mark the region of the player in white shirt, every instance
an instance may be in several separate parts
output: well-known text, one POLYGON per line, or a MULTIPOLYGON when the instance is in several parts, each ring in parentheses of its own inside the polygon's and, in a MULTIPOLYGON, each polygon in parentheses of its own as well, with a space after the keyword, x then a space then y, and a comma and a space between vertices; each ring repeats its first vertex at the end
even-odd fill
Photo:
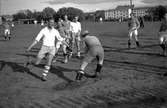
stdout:
POLYGON ((76 43, 77 51, 77 57, 80 57, 80 43, 81 39, 80 38, 81 28, 81 24, 82 23, 78 22, 78 16, 75 17, 73 22, 71 22, 71 26, 72 38, 72 51, 74 48, 75 43, 76 43))
POLYGON ((49 54, 47 64, 46 63, 44 71, 42 75, 43 75, 43 79, 45 82, 46 78, 46 77, 50 69, 52 61, 54 56, 57 51, 56 47, 55 46, 55 42, 57 41, 61 41, 65 44, 67 45, 66 43, 60 35, 58 31, 58 29, 57 31, 54 27, 54 23, 55 23, 53 19, 50 19, 47 27, 43 28, 39 33, 35 39, 35 41, 28 47, 27 51, 29 52, 33 46, 37 44, 42 38, 43 40, 42 46, 38 54, 36 63, 34 64, 37 65, 38 65, 45 56, 47 54, 49 54))

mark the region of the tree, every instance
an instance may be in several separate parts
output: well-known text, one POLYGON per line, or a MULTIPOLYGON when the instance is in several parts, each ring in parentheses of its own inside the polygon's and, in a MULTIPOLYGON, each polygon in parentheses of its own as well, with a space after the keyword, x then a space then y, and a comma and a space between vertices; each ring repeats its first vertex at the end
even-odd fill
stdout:
POLYGON ((35 20, 41 21, 43 19, 42 14, 42 12, 40 12, 34 11, 33 16, 33 18, 37 19, 35 20))
POLYGON ((105 11, 103 10, 98 10, 100 11, 96 11, 95 14, 95 19, 97 22, 100 18, 104 19, 105 17, 105 11))
POLYGON ((77 8, 69 7, 68 8, 62 7, 64 8, 60 8, 57 12, 57 15, 55 16, 62 18, 63 18, 64 15, 67 15, 69 19, 69 20, 73 20, 75 16, 78 16, 79 18, 79 20, 83 20, 84 19, 84 15, 83 11, 77 8))
POLYGON ((157 6, 159 7, 156 7, 154 15, 157 16, 158 20, 161 20, 164 16, 167 11, 167 9, 166 8, 162 6, 157 6))
POLYGON ((158 7, 153 7, 148 10, 148 12, 151 17, 154 21, 157 20, 161 20, 164 16, 164 15, 167 11, 167 9, 165 7, 161 6, 156 6, 158 7))
POLYGON ((17 21, 19 20, 17 19, 29 19, 33 18, 33 12, 27 9, 28 10, 22 10, 17 13, 13 15, 14 20, 17 21))
POLYGON ((54 14, 56 14, 56 12, 53 8, 47 7, 43 9, 42 14, 42 18, 46 20, 50 19, 48 18, 53 18, 54 14))

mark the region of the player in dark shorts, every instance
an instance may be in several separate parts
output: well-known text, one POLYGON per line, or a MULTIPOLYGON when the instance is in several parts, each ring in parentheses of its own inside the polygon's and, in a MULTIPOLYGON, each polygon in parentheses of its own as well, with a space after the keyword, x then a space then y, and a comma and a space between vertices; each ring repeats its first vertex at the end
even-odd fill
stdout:
POLYGON ((96 58, 97 60, 97 65, 96 70, 94 75, 95 77, 98 76, 98 75, 101 71, 103 65, 104 57, 104 50, 102 46, 100 41, 99 40, 96 36, 92 36, 88 34, 90 33, 88 31, 84 31, 82 35, 83 40, 85 44, 85 50, 86 54, 84 58, 80 67, 80 69, 77 73, 76 80, 82 80, 80 79, 84 76, 85 72, 84 71, 87 66, 92 60, 96 58))

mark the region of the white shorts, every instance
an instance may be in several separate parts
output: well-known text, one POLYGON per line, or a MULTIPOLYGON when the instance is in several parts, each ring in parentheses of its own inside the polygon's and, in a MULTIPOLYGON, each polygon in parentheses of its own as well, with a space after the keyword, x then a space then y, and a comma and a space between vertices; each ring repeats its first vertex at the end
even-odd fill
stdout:
POLYGON ((166 42, 167 40, 167 32, 159 32, 159 37, 160 43, 166 42))
POLYGON ((5 32, 5 36, 8 35, 10 35, 10 29, 5 29, 4 34, 5 32))
POLYGON ((133 29, 129 30, 129 36, 132 37, 133 35, 137 36, 138 34, 138 30, 137 29, 133 30, 131 30, 133 29))
POLYGON ((38 57, 41 58, 45 57, 45 53, 46 55, 47 53, 54 56, 56 52, 56 48, 53 46, 44 46, 44 44, 41 48, 41 49, 38 54, 38 57))
POLYGON ((81 41, 80 34, 78 33, 72 32, 72 36, 74 40, 75 39, 77 41, 81 41))

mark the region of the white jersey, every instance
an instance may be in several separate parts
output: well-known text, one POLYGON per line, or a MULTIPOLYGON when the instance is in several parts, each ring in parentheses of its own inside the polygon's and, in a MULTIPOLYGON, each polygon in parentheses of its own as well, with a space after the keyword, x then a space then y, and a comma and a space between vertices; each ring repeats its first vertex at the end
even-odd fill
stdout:
POLYGON ((63 41, 63 39, 60 35, 58 31, 53 27, 52 29, 48 29, 48 27, 46 27, 42 29, 37 36, 35 40, 39 42, 42 37, 43 39, 43 45, 48 46, 55 46, 55 42, 57 38, 57 41, 63 41))
POLYGON ((77 33, 81 31, 81 26, 80 22, 72 22, 70 23, 71 27, 70 25, 71 29, 70 29, 73 33, 77 33))

